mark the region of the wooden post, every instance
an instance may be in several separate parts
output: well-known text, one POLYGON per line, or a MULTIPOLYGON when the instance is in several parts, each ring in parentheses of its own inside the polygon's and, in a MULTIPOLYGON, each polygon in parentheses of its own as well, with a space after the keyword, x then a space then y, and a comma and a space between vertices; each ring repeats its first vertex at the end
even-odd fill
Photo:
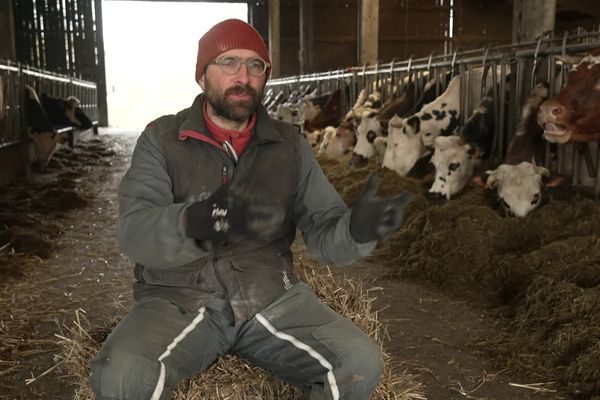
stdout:
POLYGON ((0 1, 0 59, 11 60, 16 60, 14 25, 14 16, 12 6, 12 1, 0 1))
POLYGON ((271 68, 271 78, 277 78, 280 74, 280 61, 281 57, 280 44, 280 0, 269 0, 269 47, 272 67, 271 68))
POLYGON ((267 0, 263 0, 259 1, 253 1, 249 2, 248 7, 248 21, 259 33, 265 42, 268 43, 269 31, 269 18, 268 11, 267 0))
POLYGON ((304 0, 299 2, 299 45, 300 43, 299 50, 300 74, 305 74, 313 70, 312 56, 314 31, 313 24, 313 0, 304 0))
POLYGON ((378 60, 378 46, 379 8, 379 0, 360 0, 360 13, 359 22, 360 26, 359 41, 359 62, 362 66, 366 63, 375 64, 378 60))
POLYGON ((100 126, 108 126, 107 88, 106 87, 105 60, 103 38, 102 11, 101 2, 103 1, 97 0, 94 3, 95 7, 96 37, 97 42, 98 62, 95 73, 95 79, 97 86, 98 112, 98 121, 100 126))
POLYGON ((532 41, 538 38, 547 32, 554 32, 556 7, 556 0, 515 0, 513 6, 513 19, 512 42, 516 43, 532 41))

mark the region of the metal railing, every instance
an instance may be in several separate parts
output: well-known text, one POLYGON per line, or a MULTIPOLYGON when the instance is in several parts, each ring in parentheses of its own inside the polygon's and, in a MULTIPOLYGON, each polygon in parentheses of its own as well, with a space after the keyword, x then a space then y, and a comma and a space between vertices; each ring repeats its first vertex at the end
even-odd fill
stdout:
MULTIPOLYGON (((473 74, 463 74, 477 67, 484 67, 485 73, 494 74, 492 81, 499 82, 498 88, 492 87, 497 118, 491 161, 500 162, 504 159, 508 145, 513 137, 519 120, 523 103, 537 81, 543 80, 549 83, 550 93, 555 93, 563 86, 568 68, 558 63, 555 56, 585 52, 600 48, 600 32, 584 32, 580 30, 573 34, 566 33, 559 37, 544 36, 535 41, 509 45, 492 46, 475 50, 461 51, 457 49, 451 54, 438 55, 432 54, 428 57, 404 60, 394 59, 390 62, 359 66, 325 72, 274 79, 268 82, 267 88, 287 94, 307 84, 323 92, 342 89, 342 116, 352 107, 360 91, 364 88, 369 92, 377 88, 381 93, 383 101, 396 93, 402 93, 410 80, 416 83, 416 99, 422 93, 425 82, 433 78, 437 78, 437 95, 441 94, 449 82, 451 75, 460 74, 468 78, 461 80, 461 126, 465 122, 474 106, 470 97, 473 83, 470 78, 473 74)), ((558 145, 557 161, 546 157, 545 164, 553 172, 570 174, 577 185, 583 177, 595 179, 595 193, 600 192, 600 151, 598 143, 558 145), (583 164, 580 157, 584 157, 583 164)), ((484 82, 481 87, 482 95, 487 89, 484 82)))
POLYGON ((0 60, 0 148, 16 144, 29 139, 24 135, 26 127, 23 112, 23 97, 25 84, 32 86, 38 93, 43 92, 51 96, 65 99, 70 96, 75 96, 81 101, 80 107, 92 121, 96 121, 98 117, 98 111, 97 88, 95 83, 59 74, 30 67, 24 64, 0 60))

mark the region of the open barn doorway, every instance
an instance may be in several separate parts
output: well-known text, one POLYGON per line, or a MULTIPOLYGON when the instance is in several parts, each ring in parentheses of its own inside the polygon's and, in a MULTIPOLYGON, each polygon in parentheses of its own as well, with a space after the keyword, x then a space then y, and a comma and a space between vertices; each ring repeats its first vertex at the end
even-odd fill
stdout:
POLYGON ((248 12, 246 3, 224 3, 103 0, 102 5, 109 123, 110 127, 141 129, 150 121, 162 115, 174 113, 190 105, 201 89, 194 81, 194 75, 198 40, 209 28, 219 21, 230 18, 236 18, 247 21, 248 12))

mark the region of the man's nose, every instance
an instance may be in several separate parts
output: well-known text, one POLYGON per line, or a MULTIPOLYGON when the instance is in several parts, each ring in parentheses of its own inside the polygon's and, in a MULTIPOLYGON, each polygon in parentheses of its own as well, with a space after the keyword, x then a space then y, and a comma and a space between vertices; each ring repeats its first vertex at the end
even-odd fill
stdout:
POLYGON ((247 64, 243 63, 242 63, 239 70, 236 75, 236 81, 242 84, 246 84, 250 81, 250 76, 247 64))

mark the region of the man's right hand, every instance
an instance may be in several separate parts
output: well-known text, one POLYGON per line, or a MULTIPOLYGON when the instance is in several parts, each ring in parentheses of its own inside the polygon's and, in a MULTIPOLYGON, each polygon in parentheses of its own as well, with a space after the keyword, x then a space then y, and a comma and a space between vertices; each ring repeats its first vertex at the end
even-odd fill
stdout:
POLYGON ((227 185, 223 185, 214 192, 210 197, 205 200, 196 202, 189 206, 186 211, 186 235, 199 241, 213 241, 218 243, 223 241, 232 235, 242 235, 246 232, 244 212, 245 214, 245 203, 231 194, 227 185))

